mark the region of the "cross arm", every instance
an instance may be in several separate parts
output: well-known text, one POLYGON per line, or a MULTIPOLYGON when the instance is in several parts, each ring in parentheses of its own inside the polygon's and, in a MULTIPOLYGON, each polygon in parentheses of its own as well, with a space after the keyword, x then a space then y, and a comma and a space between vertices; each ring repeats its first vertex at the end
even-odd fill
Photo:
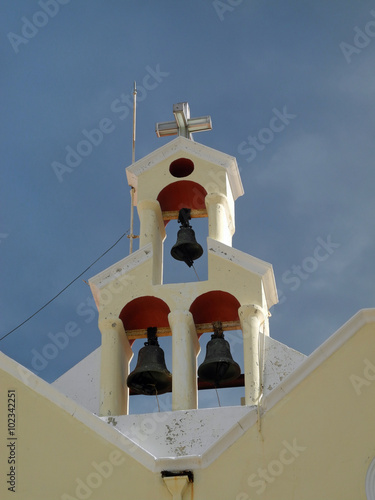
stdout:
POLYGON ((205 116, 194 118, 190 118, 190 109, 187 102, 182 103, 173 104, 173 113, 175 117, 175 121, 156 123, 156 133, 158 137, 162 137, 174 135, 179 135, 187 138, 192 139, 192 132, 198 132, 212 129, 211 116, 205 116))

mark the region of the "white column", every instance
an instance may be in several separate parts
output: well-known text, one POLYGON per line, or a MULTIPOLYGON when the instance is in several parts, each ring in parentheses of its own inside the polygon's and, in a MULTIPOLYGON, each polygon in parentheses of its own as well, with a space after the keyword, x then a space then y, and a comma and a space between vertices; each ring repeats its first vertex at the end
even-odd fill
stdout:
POLYGON ((238 311, 243 335, 244 363, 245 389, 245 405, 255 405, 259 403, 259 398, 261 393, 260 378, 259 334, 260 326, 264 319, 264 315, 263 311, 259 306, 253 305, 245 305, 240 307, 238 311))
POLYGON ((129 373, 129 367, 133 354, 122 323, 120 319, 107 320, 99 321, 99 328, 102 334, 101 357, 100 396, 100 416, 115 415, 124 415, 128 414, 129 389, 126 384, 126 380, 129 373))
POLYGON ((205 201, 208 215, 209 229, 209 237, 230 246, 232 245, 232 237, 234 230, 233 222, 231 218, 227 199, 225 195, 218 193, 210 193, 206 195, 205 201))
POLYGON ((197 365, 197 357, 200 351, 200 347, 192 314, 186 310, 169 312, 168 318, 172 333, 172 410, 198 409, 197 365))
POLYGON ((163 266, 163 242, 166 236, 166 234, 161 209, 159 202, 155 200, 141 200, 137 206, 140 223, 140 248, 151 242, 153 247, 153 284, 162 284, 163 266))

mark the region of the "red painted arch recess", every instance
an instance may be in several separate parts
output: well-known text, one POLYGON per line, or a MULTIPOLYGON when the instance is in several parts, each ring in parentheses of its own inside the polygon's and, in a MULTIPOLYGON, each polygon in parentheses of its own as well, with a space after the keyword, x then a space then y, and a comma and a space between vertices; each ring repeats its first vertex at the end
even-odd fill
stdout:
POLYGON ((238 310, 241 304, 234 296, 227 292, 216 290, 203 294, 195 299, 190 308, 190 311, 193 316, 195 324, 210 323, 217 321, 239 321, 238 310))
POLYGON ((150 296, 143 296, 133 300, 124 306, 119 316, 123 323, 125 331, 131 330, 144 329, 146 330, 149 327, 169 327, 168 316, 170 310, 167 304, 162 300, 156 297, 150 296))
POLYGON ((207 194, 206 190, 199 184, 195 182, 186 180, 184 181, 178 181, 170 184, 164 188, 160 192, 157 198, 160 204, 162 211, 178 211, 182 208, 189 208, 199 210, 205 209, 205 198, 207 194))

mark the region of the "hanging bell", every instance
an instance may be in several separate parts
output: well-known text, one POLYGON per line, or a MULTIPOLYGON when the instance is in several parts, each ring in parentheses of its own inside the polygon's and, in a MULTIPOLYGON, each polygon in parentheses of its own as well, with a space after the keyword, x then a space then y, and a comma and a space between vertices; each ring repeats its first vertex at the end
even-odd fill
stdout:
POLYGON ((143 348, 140 349, 138 356, 137 365, 127 378, 127 383, 128 387, 138 394, 151 395, 157 395, 172 391, 172 375, 168 370, 165 363, 164 353, 158 343, 156 334, 157 328, 151 327, 147 329, 147 335, 148 339, 143 348))
POLYGON ((221 381, 226 381, 233 380, 239 377, 241 373, 240 366, 234 361, 230 352, 230 348, 229 343, 225 340, 220 322, 213 323, 214 329, 214 333, 211 338, 206 347, 206 355, 205 359, 198 369, 198 375, 200 379, 210 382, 216 387, 218 387, 221 381))
POLYGON ((177 241, 171 250, 171 254, 174 259, 185 262, 190 268, 193 264, 194 260, 198 259, 203 253, 203 248, 196 240, 194 231, 189 223, 190 218, 190 209, 182 208, 179 212, 179 218, 178 220, 181 225, 177 235, 177 241))

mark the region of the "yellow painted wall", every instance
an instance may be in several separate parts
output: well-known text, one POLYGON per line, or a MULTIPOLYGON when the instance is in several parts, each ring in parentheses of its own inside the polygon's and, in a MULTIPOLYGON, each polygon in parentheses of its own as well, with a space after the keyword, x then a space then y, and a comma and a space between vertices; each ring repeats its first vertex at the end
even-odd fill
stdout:
MULTIPOLYGON (((375 322, 364 326, 339 349, 262 416, 261 433, 256 425, 251 428, 207 468, 194 471, 195 479, 193 487, 189 486, 182 499, 209 500, 247 500, 251 499, 284 500, 365 500, 365 478, 368 467, 375 455, 375 371, 370 367, 375 365, 375 322), (267 477, 262 479, 262 469, 266 471, 267 477), (295 446, 294 455, 288 448, 295 446)), ((26 500, 62 500, 88 498, 95 500, 171 499, 159 473, 153 473, 94 431, 92 422, 97 418, 88 413, 88 427, 69 413, 29 387, 27 379, 24 384, 5 371, 0 371, 1 384, 0 391, 1 410, 0 415, 0 498, 26 500), (16 390, 16 468, 17 480, 16 493, 8 492, 5 482, 8 471, 7 424, 7 389, 16 390), (100 473, 94 464, 114 462, 100 473)), ((41 380, 38 388, 43 392, 47 384, 41 380)))
POLYGON ((261 432, 253 427, 223 455, 206 470, 205 479, 214 483, 216 477, 223 477, 223 469, 228 468, 229 484, 222 480, 219 495, 211 498, 243 500, 255 499, 290 500, 366 500, 365 479, 368 467, 375 455, 375 372, 364 374, 366 358, 375 366, 375 323, 364 327, 340 349, 303 381, 289 394, 262 417, 261 432), (353 375, 361 377, 365 383, 356 391, 351 379, 353 375), (285 443, 298 445, 294 456, 287 450, 285 443), (267 470, 268 479, 259 477, 259 468, 267 470))
POLYGON ((71 415, 8 374, 0 370, 1 383, 0 394, 2 409, 0 416, 0 470, 1 474, 0 499, 39 500, 106 499, 110 500, 132 498, 166 498, 170 497, 159 474, 155 475, 76 419, 71 415), (6 484, 6 476, 9 471, 7 441, 7 412, 3 410, 7 402, 7 389, 16 390, 16 493, 10 492, 6 484), (98 471, 96 467, 103 467, 98 471))

